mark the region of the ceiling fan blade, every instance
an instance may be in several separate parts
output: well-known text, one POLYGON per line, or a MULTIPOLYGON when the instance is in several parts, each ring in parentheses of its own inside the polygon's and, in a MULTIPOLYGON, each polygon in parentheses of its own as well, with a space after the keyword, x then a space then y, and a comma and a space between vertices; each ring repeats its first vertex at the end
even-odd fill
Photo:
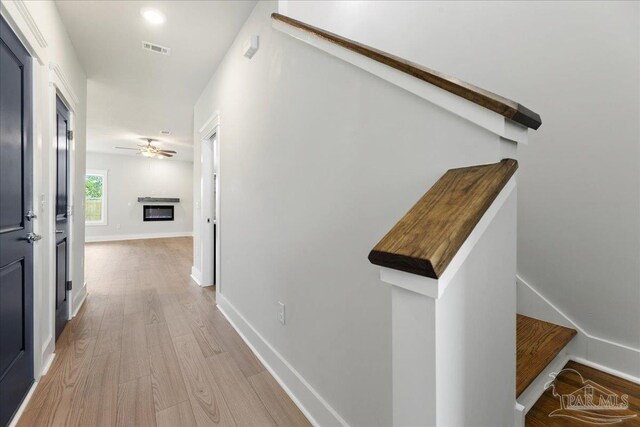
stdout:
POLYGON ((115 147, 114 148, 118 149, 133 150, 138 151, 140 150, 136 148, 122 147, 115 147))
POLYGON ((155 154, 160 157, 172 157, 174 156, 170 154, 160 153, 155 154))
POLYGON ((160 149, 162 150, 158 150, 159 152, 164 153, 177 154, 177 152, 172 150, 164 150, 160 149))

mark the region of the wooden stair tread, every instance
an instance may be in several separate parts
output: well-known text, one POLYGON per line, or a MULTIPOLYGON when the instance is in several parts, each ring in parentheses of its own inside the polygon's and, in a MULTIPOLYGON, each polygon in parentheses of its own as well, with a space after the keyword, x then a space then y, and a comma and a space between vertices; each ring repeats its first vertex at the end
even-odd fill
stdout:
POLYGON ((444 271, 482 217, 517 169, 519 163, 512 159, 505 159, 497 163, 448 170, 393 227, 373 249, 369 255, 370 262, 377 265, 437 279, 444 271))
POLYGON ((525 107, 513 101, 458 79, 363 44, 313 26, 281 14, 272 13, 272 19, 284 23, 369 58, 461 97, 480 106, 495 112, 511 120, 529 128, 538 129, 542 123, 539 115, 525 107))
POLYGON ((576 330, 518 314, 517 319, 517 354, 516 377, 516 397, 521 394, 559 353, 577 333, 576 330))
MULTIPOLYGON (((636 416, 611 424, 617 426, 640 426, 640 385, 570 360, 555 378, 553 387, 549 387, 542 395, 527 414, 525 420, 525 427, 551 426, 566 427, 580 427, 588 425, 598 425, 572 418, 556 416, 550 417, 549 415, 560 408, 559 396, 554 396, 554 388, 559 395, 570 394, 582 388, 583 384, 588 381, 598 390, 602 387, 621 398, 625 393, 628 397, 628 409, 591 410, 590 412, 610 416, 636 416), (572 369, 581 375, 572 372, 563 370, 572 369)), ((599 402, 599 398, 595 398, 594 402, 599 402)), ((572 414, 571 410, 564 413, 572 414)))

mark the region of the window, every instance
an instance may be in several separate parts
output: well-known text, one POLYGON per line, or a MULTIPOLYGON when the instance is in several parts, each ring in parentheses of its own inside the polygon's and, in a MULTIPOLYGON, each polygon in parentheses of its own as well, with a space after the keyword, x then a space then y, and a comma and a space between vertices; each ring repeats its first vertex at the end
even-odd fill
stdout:
POLYGON ((85 221, 86 225, 107 225, 107 171, 88 170, 85 177, 85 221))

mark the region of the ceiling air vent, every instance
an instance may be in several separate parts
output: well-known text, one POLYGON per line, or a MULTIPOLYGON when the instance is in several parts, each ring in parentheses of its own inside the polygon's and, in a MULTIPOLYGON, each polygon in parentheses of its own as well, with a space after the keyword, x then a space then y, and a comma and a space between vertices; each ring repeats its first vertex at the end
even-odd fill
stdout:
POLYGON ((142 45, 143 49, 151 51, 157 53, 169 56, 170 54, 171 49, 169 48, 154 44, 149 42, 143 41, 142 40, 142 45))
POLYGON ((170 135, 171 133, 171 131, 169 130, 162 130, 159 132, 163 135, 170 135))

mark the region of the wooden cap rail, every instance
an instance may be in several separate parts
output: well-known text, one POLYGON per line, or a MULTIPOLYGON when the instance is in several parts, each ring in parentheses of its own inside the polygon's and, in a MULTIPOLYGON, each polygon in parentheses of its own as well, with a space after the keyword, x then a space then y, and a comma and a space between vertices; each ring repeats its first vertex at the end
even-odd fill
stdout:
POLYGON ((274 12, 271 16, 275 20, 288 24, 299 29, 313 34, 323 39, 360 54, 429 83, 499 114, 511 120, 529 128, 538 129, 542 122, 538 114, 515 102, 465 82, 403 59, 371 47, 312 26, 286 16, 274 12))
POLYGON ((368 258, 373 264, 432 278, 439 278, 486 211, 517 169, 518 165, 517 160, 505 159, 498 163, 448 170, 371 251, 368 258))

